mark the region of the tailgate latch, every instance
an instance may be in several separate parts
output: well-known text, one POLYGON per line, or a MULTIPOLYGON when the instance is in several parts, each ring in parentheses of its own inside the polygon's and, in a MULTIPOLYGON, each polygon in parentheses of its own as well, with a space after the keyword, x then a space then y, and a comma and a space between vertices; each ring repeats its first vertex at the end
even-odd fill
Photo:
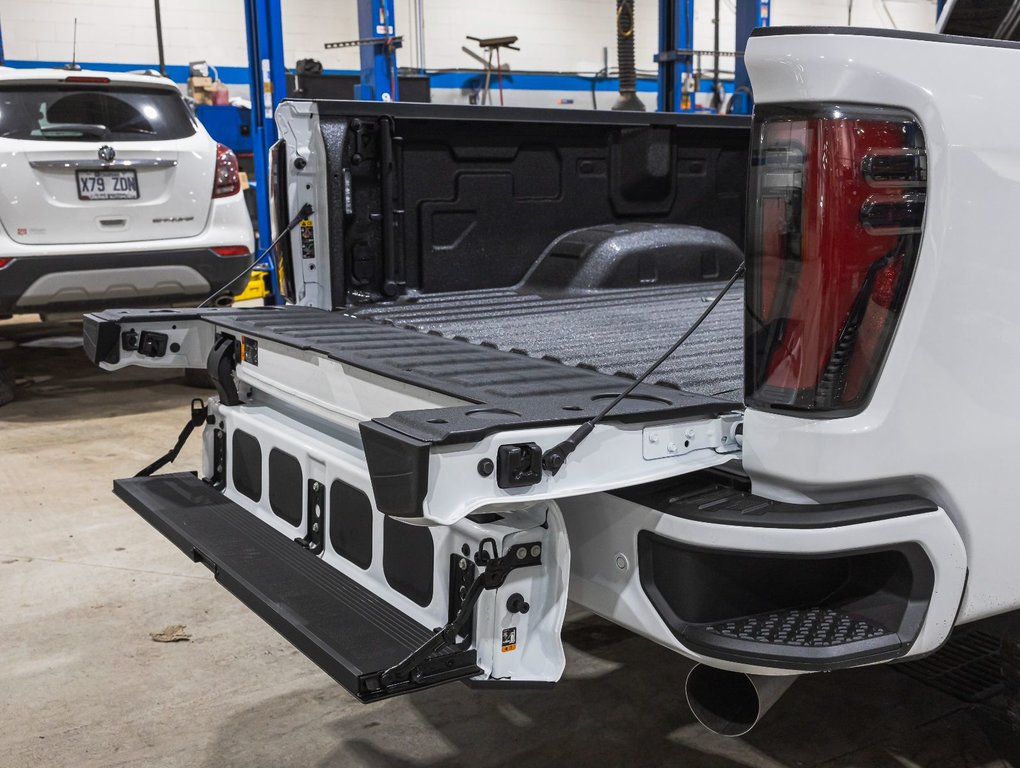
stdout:
POLYGON ((497 483, 500 489, 526 487, 534 485, 542 480, 542 448, 534 442, 499 446, 497 453, 497 483))

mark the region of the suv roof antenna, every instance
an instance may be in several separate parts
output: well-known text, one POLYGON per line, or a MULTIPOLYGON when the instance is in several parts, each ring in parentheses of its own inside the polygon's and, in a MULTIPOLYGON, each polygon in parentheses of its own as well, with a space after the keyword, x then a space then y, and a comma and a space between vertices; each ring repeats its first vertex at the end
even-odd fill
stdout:
POLYGON ((69 64, 65 64, 63 68, 64 70, 73 71, 77 71, 82 68, 76 63, 76 43, 77 21, 77 17, 74 17, 73 24, 72 60, 69 64))

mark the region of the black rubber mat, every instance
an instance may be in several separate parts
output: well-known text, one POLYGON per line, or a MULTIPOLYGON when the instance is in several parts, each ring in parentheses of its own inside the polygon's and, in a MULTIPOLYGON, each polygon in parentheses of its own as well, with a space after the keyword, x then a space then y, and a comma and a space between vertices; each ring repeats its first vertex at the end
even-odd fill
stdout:
MULTIPOLYGON (((117 495, 185 553, 212 568, 218 582, 266 621, 344 687, 363 700, 383 698, 407 690, 371 690, 366 678, 403 660, 431 636, 431 631, 263 522, 190 473, 117 480, 113 486, 117 495)), ((461 666, 441 682, 477 675, 479 671, 473 663, 461 666)))
POLYGON ((945 646, 936 653, 916 661, 893 665, 893 669, 897 671, 967 703, 979 703, 992 698, 1003 691, 1004 684, 1001 672, 1000 641, 995 635, 979 630, 964 629, 954 633, 945 646))

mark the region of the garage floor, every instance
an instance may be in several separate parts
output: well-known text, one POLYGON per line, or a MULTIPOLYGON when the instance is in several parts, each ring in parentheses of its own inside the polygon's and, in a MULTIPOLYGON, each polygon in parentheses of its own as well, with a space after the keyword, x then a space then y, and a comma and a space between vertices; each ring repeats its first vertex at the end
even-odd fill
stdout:
MULTIPOLYGON (((687 665, 680 657, 589 615, 575 611, 564 630, 569 655, 565 680, 547 692, 476 692, 455 684, 371 706, 359 705, 215 583, 206 568, 193 564, 111 495, 111 479, 132 474, 169 447, 183 423, 193 391, 173 374, 132 370, 110 375, 90 366, 79 349, 14 346, 14 342, 57 343, 77 329, 16 321, 0 322, 0 356, 20 377, 19 401, 0 409, 0 509, 4 511, 0 548, 0 613, 4 638, 0 666, 0 766, 208 766, 683 766, 687 768, 841 766, 1007 767, 1009 746, 988 738, 980 712, 886 667, 811 677, 797 684, 749 737, 734 741, 711 735, 693 723, 682 698, 687 665), (154 642, 149 635, 180 623, 192 639, 173 643, 154 642)), ((198 467, 196 440, 178 463, 183 469, 198 467)))

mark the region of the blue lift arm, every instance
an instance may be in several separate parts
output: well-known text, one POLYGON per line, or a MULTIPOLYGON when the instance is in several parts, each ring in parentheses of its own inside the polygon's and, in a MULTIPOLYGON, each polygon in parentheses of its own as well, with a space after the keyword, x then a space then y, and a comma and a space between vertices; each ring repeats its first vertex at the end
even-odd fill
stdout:
MULTIPOLYGON (((270 149, 277 139, 277 131, 273 117, 276 106, 286 95, 286 74, 283 55, 282 22, 280 0, 245 0, 245 11, 251 108, 251 135, 255 175, 258 228, 258 249, 264 249, 271 242, 268 158, 270 149)), ((269 271, 272 290, 271 303, 280 303, 279 283, 273 259, 269 258, 264 266, 269 271)))

